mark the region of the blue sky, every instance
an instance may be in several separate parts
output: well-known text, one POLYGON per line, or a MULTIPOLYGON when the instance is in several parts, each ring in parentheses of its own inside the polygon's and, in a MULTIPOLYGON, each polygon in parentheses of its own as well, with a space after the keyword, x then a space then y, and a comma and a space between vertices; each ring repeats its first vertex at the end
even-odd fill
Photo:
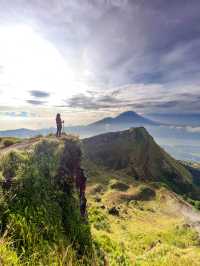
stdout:
POLYGON ((0 128, 9 128, 25 126, 35 128, 54 125, 54 115, 58 112, 62 112, 67 124, 84 124, 108 115, 113 115, 126 110, 133 110, 142 114, 157 113, 200 113, 200 81, 199 77, 200 67, 200 0, 175 0, 171 1, 161 0, 87 0, 83 1, 79 0, 42 0, 16 0, 8 1, 0 0, 0 128))

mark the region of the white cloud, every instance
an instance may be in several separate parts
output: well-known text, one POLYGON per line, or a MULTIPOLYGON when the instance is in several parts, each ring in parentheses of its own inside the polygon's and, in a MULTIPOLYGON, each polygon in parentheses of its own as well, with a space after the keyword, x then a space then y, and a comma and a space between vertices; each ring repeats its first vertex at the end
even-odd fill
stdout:
POLYGON ((191 127, 187 126, 186 129, 188 132, 195 133, 200 133, 200 127, 191 127))
POLYGON ((63 96, 70 96, 74 93, 81 92, 81 89, 75 79, 75 70, 70 68, 70 62, 66 62, 56 48, 49 42, 42 38, 29 27, 22 25, 17 25, 19 26, 0 27, 0 53, 1 63, 3 67, 0 84, 1 93, 0 104, 4 105, 13 103, 14 104, 24 104, 30 97, 29 90, 46 90, 53 95, 48 100, 48 105, 53 105, 60 104, 63 96), (5 84, 9 84, 6 87, 5 84))
POLYGON ((46 1, 36 0, 14 0, 10 1, 0 0, 0 106, 14 106, 18 108, 32 109, 40 115, 39 122, 33 122, 34 126, 53 117, 57 110, 55 106, 64 105, 66 100, 78 95, 88 95, 87 91, 93 92, 89 95, 98 100, 115 92, 115 97, 118 101, 130 103, 129 104, 103 109, 86 111, 79 108, 66 107, 61 110, 67 113, 69 123, 86 123, 96 118, 133 108, 139 112, 183 112, 190 112, 198 110, 199 80, 199 13, 200 1, 191 0, 189 5, 182 3, 178 0, 174 0, 172 5, 168 5, 164 0, 157 1, 121 0, 86 0, 83 5, 81 0, 50 0, 46 1), (46 91, 50 96, 44 99, 30 95, 30 91, 46 91), (37 104, 34 109, 30 103, 37 104), (40 103, 44 105, 40 111, 40 103), (188 97, 182 95, 188 93, 188 97))

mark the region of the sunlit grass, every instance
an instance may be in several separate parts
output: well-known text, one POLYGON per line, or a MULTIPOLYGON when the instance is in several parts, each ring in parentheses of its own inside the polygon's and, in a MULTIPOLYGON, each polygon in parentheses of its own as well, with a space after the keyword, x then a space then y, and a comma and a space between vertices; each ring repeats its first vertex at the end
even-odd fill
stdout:
MULTIPOLYGON (((144 266, 161 266, 159 265, 169 266, 174 265, 179 266, 200 265, 200 242, 198 234, 185 223, 181 215, 169 213, 163 202, 161 202, 161 197, 157 189, 157 196, 154 200, 146 201, 133 201, 117 204, 119 211, 119 216, 109 215, 107 209, 110 206, 108 201, 107 201, 113 190, 108 189, 101 198, 101 202, 96 202, 94 195, 89 196, 91 209, 90 213, 92 226, 92 233, 93 237, 98 244, 104 251, 107 259, 111 265, 123 265, 127 266, 131 265, 144 266), (121 262, 117 261, 120 256, 121 262)), ((161 190, 163 194, 165 190, 161 190)), ((138 190, 134 187, 133 189, 138 190)))
POLYGON ((72 201, 59 190, 54 182, 57 170, 58 156, 63 148, 65 141, 72 141, 74 145, 79 139, 68 135, 63 137, 58 141, 54 136, 44 137, 38 137, 34 141, 40 145, 33 147, 32 152, 17 152, 11 156, 8 154, 1 160, 0 181, 6 169, 12 169, 16 187, 13 187, 12 193, 5 194, 0 191, 0 213, 3 218, 1 222, 0 255, 0 265, 11 266, 102 266, 106 265, 113 266, 200 266, 200 242, 198 234, 184 221, 182 215, 173 209, 176 203, 176 199, 170 199, 169 190, 161 184, 145 183, 134 181, 132 177, 119 171, 109 171, 95 167, 86 162, 84 166, 88 172, 88 203, 89 225, 84 223, 80 220, 77 199, 75 193, 72 201), (92 250, 80 252, 88 243, 91 239, 90 230, 90 223, 92 236, 92 250), (113 206, 117 207, 120 215, 111 215, 107 210, 113 206), (70 217, 67 224, 63 225, 63 218, 70 217), (2 225, 7 227, 2 229, 2 225))

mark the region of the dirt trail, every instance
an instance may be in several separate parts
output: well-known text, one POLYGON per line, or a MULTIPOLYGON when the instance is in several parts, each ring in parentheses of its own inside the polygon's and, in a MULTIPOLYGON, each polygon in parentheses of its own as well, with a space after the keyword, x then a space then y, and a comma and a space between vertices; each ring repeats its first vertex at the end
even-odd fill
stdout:
POLYGON ((0 156, 12 150, 16 150, 14 149, 20 150, 27 149, 34 145, 35 144, 41 140, 35 139, 31 139, 33 140, 28 139, 26 140, 22 141, 24 142, 17 143, 5 148, 0 149, 0 156))
MULTIPOLYGON (((30 139, 25 139, 21 142, 17 143, 5 148, 0 148, 0 156, 10 151, 15 150, 26 150, 30 149, 36 144, 42 140, 59 140, 54 136, 50 137, 42 137, 30 139)), ((63 139, 61 138, 60 138, 61 140, 63 139)))

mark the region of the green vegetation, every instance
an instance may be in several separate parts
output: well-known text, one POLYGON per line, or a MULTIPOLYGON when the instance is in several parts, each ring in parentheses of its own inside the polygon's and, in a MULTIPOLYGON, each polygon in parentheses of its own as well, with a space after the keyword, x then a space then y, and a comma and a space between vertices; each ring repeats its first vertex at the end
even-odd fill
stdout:
POLYGON ((25 162, 26 158, 22 153, 16 151, 12 151, 6 154, 2 157, 0 165, 0 169, 2 170, 2 173, 5 178, 8 176, 13 177, 15 177, 17 173, 17 171, 22 165, 25 162))
MULTIPOLYGON (((166 189, 156 189, 156 197, 148 200, 132 200, 128 202, 117 203, 116 200, 111 201, 112 193, 123 193, 118 191, 108 189, 101 193, 101 201, 97 202, 93 194, 88 194, 90 206, 89 216, 92 227, 92 233, 96 248, 99 252, 99 256, 102 256, 102 261, 106 261, 111 265, 119 266, 123 265, 128 266, 132 265, 151 266, 157 265, 158 266, 163 265, 168 266, 175 265, 179 266, 196 265, 200 265, 200 240, 198 234, 189 225, 184 222, 183 217, 174 210, 168 205, 172 200, 166 189), (108 210, 112 206, 116 206, 120 212, 118 216, 109 214, 108 210), (164 201, 163 197, 166 197, 164 201)), ((133 183, 133 187, 130 187, 129 191, 143 191, 146 186, 133 183)), ((173 202, 173 206, 177 202, 173 202)))
POLYGON ((12 137, 8 137, 6 138, 0 138, 0 142, 1 146, 6 147, 8 147, 12 145, 20 142, 21 140, 17 138, 12 137))
POLYGON ((174 192, 181 194, 185 194, 198 200, 200 197, 200 190, 196 183, 193 183, 193 176, 191 172, 179 162, 175 160, 160 147, 148 133, 144 128, 134 128, 126 131, 108 133, 83 140, 82 146, 83 146, 85 162, 88 168, 96 169, 90 172, 96 176, 101 173, 101 169, 103 169, 105 173, 113 171, 119 173, 123 173, 135 180, 163 182, 171 188, 174 192))
POLYGON ((8 173, 13 179, 11 187, 8 191, 4 189, 0 191, 0 222, 3 245, 0 250, 0 258, 4 266, 9 264, 9 259, 15 265, 65 265, 73 265, 86 264, 86 262, 92 255, 92 245, 89 225, 82 222, 80 215, 78 199, 71 184, 73 160, 80 160, 80 151, 78 143, 73 140, 65 139, 61 144, 56 141, 42 141, 36 145, 33 152, 27 153, 10 152, 4 156, 1 165, 3 177, 8 173), (61 176, 60 169, 66 169, 61 176), (63 161, 63 153, 65 156, 65 161, 63 161))
POLYGON ((0 265, 11 266, 102 266, 106 265, 117 266, 179 266, 200 265, 200 238, 195 229, 200 227, 192 223, 193 220, 185 220, 185 211, 198 218, 198 211, 193 211, 200 208, 197 195, 199 191, 197 179, 199 172, 195 171, 195 183, 193 174, 188 168, 176 161, 157 145, 145 129, 141 128, 117 133, 111 133, 87 139, 80 143, 76 136, 63 135, 58 141, 52 134, 46 137, 38 137, 23 141, 14 147, 19 151, 4 147, 4 137, 0 143, 2 154, 0 164, 0 234, 0 265), (88 204, 88 222, 80 217, 79 202, 73 179, 76 165, 80 163, 81 158, 88 180, 87 194, 88 204), (81 155, 81 147, 83 152, 83 159, 81 155), (179 193, 183 196, 177 195, 174 191, 179 193))
POLYGON ((199 188, 197 183, 192 183, 194 179, 191 172, 178 162, 172 158, 154 142, 151 136, 143 129, 133 129, 128 131, 106 134, 83 140, 84 162, 90 177, 89 181, 88 194, 90 210, 89 215, 92 228, 92 234, 98 255, 104 263, 109 265, 160 266, 160 265, 169 266, 173 265, 177 266, 200 265, 200 240, 199 235, 191 225, 185 222, 185 217, 179 210, 182 208, 192 214, 193 208, 184 203, 172 190, 181 194, 190 199, 190 203, 198 207, 198 199, 199 188), (110 212, 111 209, 116 209, 116 212, 110 212))
POLYGON ((119 181, 115 179, 114 179, 112 180, 111 180, 110 184, 110 188, 113 189, 121 191, 127 191, 129 187, 130 186, 125 183, 119 181))
POLYGON ((192 198, 188 198, 187 196, 185 197, 184 198, 184 199, 198 210, 200 210, 200 201, 191 199, 192 198))

